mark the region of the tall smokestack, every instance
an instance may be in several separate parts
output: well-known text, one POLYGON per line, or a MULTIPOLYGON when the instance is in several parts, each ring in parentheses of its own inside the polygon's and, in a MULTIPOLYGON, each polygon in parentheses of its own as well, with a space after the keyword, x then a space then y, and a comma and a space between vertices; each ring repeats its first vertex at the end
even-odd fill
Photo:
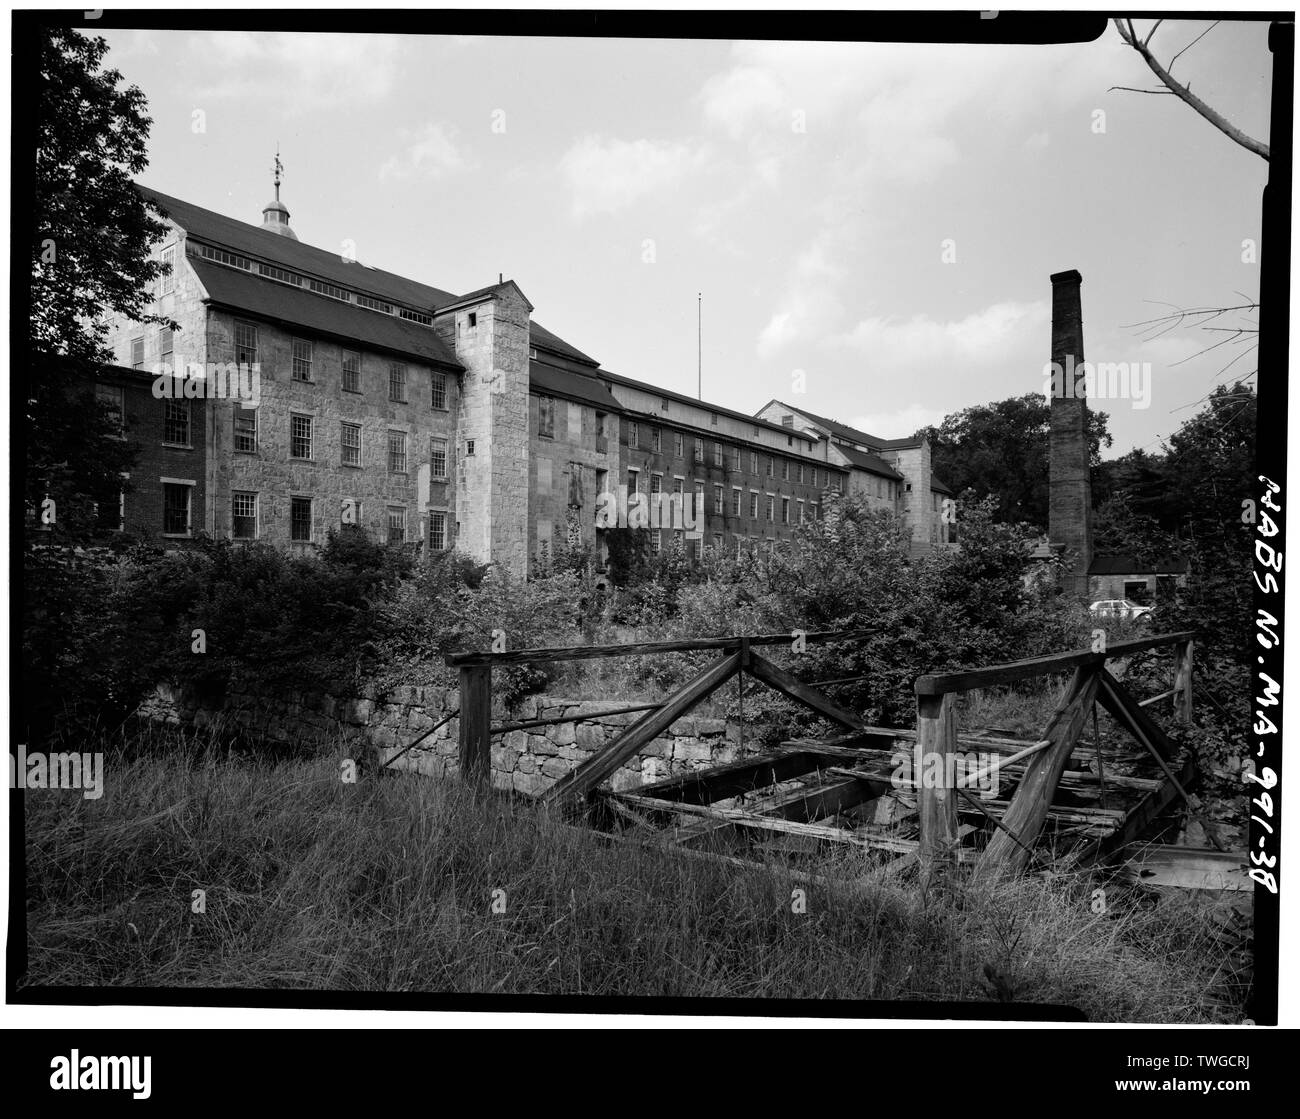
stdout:
POLYGON ((1069 554, 1065 585, 1067 592, 1082 595, 1088 594, 1088 571, 1092 558, 1091 507, 1087 406, 1082 367, 1084 360, 1081 305, 1081 275, 1076 269, 1052 275, 1052 354, 1053 390, 1050 412, 1049 535, 1052 544, 1062 545, 1069 554))

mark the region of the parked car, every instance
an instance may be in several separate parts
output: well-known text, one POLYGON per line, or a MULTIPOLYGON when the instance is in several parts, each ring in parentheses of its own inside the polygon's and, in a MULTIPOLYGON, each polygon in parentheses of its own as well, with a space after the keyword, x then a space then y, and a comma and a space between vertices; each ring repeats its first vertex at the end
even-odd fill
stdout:
POLYGON ((1151 607, 1140 605, 1126 599, 1097 600, 1091 604, 1090 609, 1091 613, 1100 617, 1116 619, 1126 621, 1142 621, 1149 620, 1153 612, 1151 607))

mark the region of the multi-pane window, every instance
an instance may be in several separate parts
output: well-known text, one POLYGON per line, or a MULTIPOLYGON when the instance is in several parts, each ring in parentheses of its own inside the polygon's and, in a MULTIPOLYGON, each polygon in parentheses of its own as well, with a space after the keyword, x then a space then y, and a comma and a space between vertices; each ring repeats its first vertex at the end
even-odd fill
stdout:
POLYGON ((769 494, 766 499, 766 518, 769 522, 774 520, 775 512, 775 497, 769 494))
POLYGON ((190 446, 190 401, 186 399, 164 399, 163 404, 164 409, 163 426, 163 443, 184 446, 190 446))
POLYGON ((749 515, 750 519, 758 519, 759 496, 756 492, 750 492, 749 515))
POLYGON ((390 473, 407 473, 407 437, 405 432, 389 430, 388 435, 388 464, 390 473))
POLYGON ((724 462, 724 450, 721 443, 714 443, 714 465, 718 467, 722 467, 724 462))
POLYGON ((662 530, 655 529, 650 532, 649 541, 650 550, 653 555, 657 555, 661 554, 662 548, 662 530))
POLYGON ((628 427, 628 446, 631 448, 639 448, 639 425, 635 422, 629 422, 628 427))
POLYGON ((790 502, 789 498, 783 497, 781 500, 782 524, 790 524, 790 502))
POLYGON ((164 483, 163 488, 164 505, 163 530, 166 535, 187 535, 191 532, 190 517, 192 487, 188 484, 164 483))
POLYGON ((538 396, 538 436, 544 438, 554 438, 554 423, 555 399, 548 396, 538 396))
POLYGON ((803 524, 805 520, 805 504, 801 499, 797 503, 797 523, 803 524))
POLYGON ((788 459, 783 459, 781 465, 781 476, 783 481, 789 481, 790 471, 790 463, 788 459))
POLYGON ((114 435, 120 436, 124 434, 124 389, 120 386, 96 385, 96 396, 106 413, 114 435))
POLYGON ((431 441, 431 453, 430 457, 432 478, 444 480, 447 476, 447 455, 448 445, 446 439, 434 438, 431 441))
POLYGON ((805 481, 805 464, 801 461, 798 465, 798 482, 802 485, 805 481))
POLYGON ((675 433, 675 456, 680 459, 684 454, 684 437, 682 433, 675 433))
POLYGON ((132 339, 131 344, 131 364, 134 369, 144 369, 144 352, 145 338, 142 336, 132 339))
POLYGON ((254 364, 259 361, 258 352, 258 329, 255 324, 242 321, 235 321, 235 361, 240 364, 254 364))
POLYGON ((291 414, 291 424, 290 457, 297 459, 312 459, 312 418, 307 416, 291 414))
POLYGON ((162 327, 159 333, 160 362, 168 366, 172 366, 174 349, 174 331, 169 327, 162 327))
POLYGON ((406 508, 399 506, 389 506, 387 512, 387 543, 392 544, 403 543, 406 538, 406 508))
POLYGON ((292 343, 292 379, 296 381, 307 382, 312 381, 313 346, 310 340, 294 339, 292 343))
POLYGON ((661 430, 657 427, 651 428, 652 440, 652 450, 658 454, 661 450, 661 430))
POLYGON ((446 546, 446 512, 430 512, 429 529, 429 542, 431 550, 444 550, 446 546))
POLYGON ((361 424, 341 422, 341 459, 342 465, 351 466, 361 466, 361 424))
POLYGON ((713 510, 715 514, 722 514, 724 511, 724 498, 723 487, 720 485, 714 485, 714 508, 713 510))
POLYGON ((658 474, 651 474, 650 479, 650 495, 660 494, 662 490, 662 475, 658 474))
POLYGON ((765 463, 765 473, 767 477, 772 477, 774 474, 774 464, 772 456, 767 456, 765 463))
POLYGON ((741 448, 737 446, 733 450, 732 469, 737 472, 741 471, 742 453, 741 448))
POLYGON ((257 409, 240 407, 235 408, 234 415, 234 451, 241 453, 257 453, 257 409))
POLYGON ((291 541, 306 542, 312 539, 312 499, 307 497, 291 497, 290 517, 291 541))
POLYGON ((759 471, 758 454, 756 451, 750 451, 750 464, 749 473, 757 475, 759 471))
POLYGON ((232 496, 232 535, 234 539, 250 540, 257 538, 257 494, 249 492, 234 492, 232 496))
POLYGON ((394 402, 405 403, 407 398, 406 393, 407 369, 404 363, 390 363, 389 370, 389 399, 394 402))
POLYGON ((174 291, 175 283, 175 272, 176 247, 172 245, 164 249, 161 254, 161 261, 163 265, 163 271, 160 277, 160 295, 170 294, 174 291))
POLYGON ((446 374, 434 371, 431 375, 431 405, 434 410, 447 410, 447 390, 446 385, 447 381, 446 374))
POLYGON ((673 490, 673 494, 680 495, 683 493, 683 484, 684 480, 679 477, 674 478, 673 490))
POLYGON ((742 491, 737 488, 733 488, 732 493, 731 512, 733 516, 739 516, 741 512, 741 507, 742 491))
POLYGON ((702 440, 696 439, 694 442, 694 462, 704 462, 704 445, 702 440))
POLYGON ((628 482, 627 483, 627 489, 629 496, 639 493, 638 489, 639 471, 630 468, 627 473, 628 482))
POLYGON ((360 376, 361 356, 359 352, 347 350, 342 351, 342 387, 344 391, 353 392, 360 392, 360 376))

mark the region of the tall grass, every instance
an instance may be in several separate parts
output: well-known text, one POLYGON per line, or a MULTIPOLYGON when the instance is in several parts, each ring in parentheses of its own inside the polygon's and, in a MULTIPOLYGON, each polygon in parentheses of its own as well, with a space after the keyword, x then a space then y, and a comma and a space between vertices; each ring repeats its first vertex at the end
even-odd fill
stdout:
MULTIPOLYGON (((1091 912, 1089 881, 1028 879, 978 892, 959 883, 929 892, 900 879, 852 890, 807 885, 780 871, 752 871, 604 841, 594 832, 565 825, 530 805, 472 794, 462 785, 401 774, 343 783, 335 759, 275 761, 160 745, 106 758, 104 796, 91 802, 75 791, 27 791, 28 966, 23 985, 88 985, 621 995, 908 999, 1013 999, 1076 1004, 1092 1020, 1183 1022, 1239 1018, 1240 993, 1228 983, 1229 952, 1212 937, 1216 926, 1180 899, 1153 907, 1115 894, 1106 916, 1091 912), (791 904, 794 889, 806 890, 806 913, 791 904), (205 891, 205 913, 192 912, 196 890, 205 891)), ((842 858, 834 873, 859 876, 870 863, 842 858)))

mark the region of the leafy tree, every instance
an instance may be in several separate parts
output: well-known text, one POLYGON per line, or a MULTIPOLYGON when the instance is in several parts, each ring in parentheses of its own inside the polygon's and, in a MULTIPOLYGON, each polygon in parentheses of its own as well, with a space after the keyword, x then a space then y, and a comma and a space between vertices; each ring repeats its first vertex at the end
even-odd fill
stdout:
POLYGON ((155 215, 161 213, 134 188, 131 178, 144 170, 150 118, 145 115, 145 98, 137 87, 120 88, 120 72, 102 69, 107 46, 102 38, 90 39, 67 27, 42 27, 36 40, 40 72, 33 102, 35 160, 31 169, 34 205, 28 230, 31 257, 25 498, 36 514, 47 498, 54 502, 53 536, 82 538, 92 530, 91 502, 115 498, 135 458, 136 447, 110 436, 117 423, 92 393, 96 363, 112 360, 106 345, 106 318, 112 314, 143 323, 170 323, 150 310, 150 287, 164 267, 150 256, 151 245, 165 234, 166 226, 155 215))
MULTIPOLYGON (((993 403, 975 406, 947 416, 939 426, 923 428, 915 434, 930 438, 933 472, 958 494, 971 489, 976 500, 993 499, 995 520, 1006 523, 1027 523, 1043 531, 1047 526, 1049 495, 1049 463, 1050 407, 1042 394, 1028 394, 993 403)), ((1089 410, 1090 457, 1094 467, 1100 465, 1100 447, 1112 444, 1105 413, 1089 410)))

